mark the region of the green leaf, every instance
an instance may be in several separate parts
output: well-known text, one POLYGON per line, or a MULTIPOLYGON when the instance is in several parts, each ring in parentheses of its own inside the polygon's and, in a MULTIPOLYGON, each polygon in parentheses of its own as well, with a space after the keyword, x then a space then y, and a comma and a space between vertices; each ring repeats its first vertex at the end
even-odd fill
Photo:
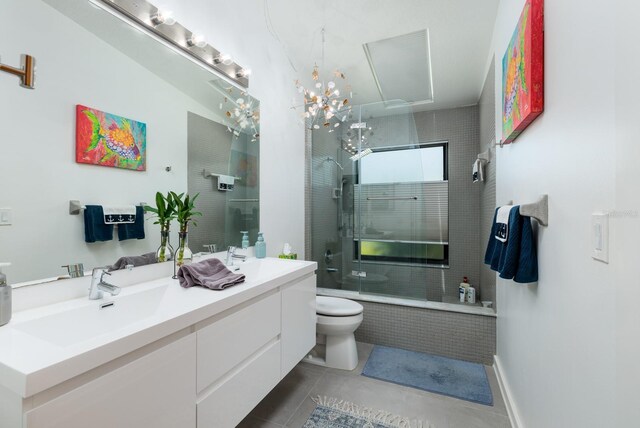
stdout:
POLYGON ((147 212, 149 212, 157 214, 158 212, 159 211, 155 208, 151 207, 147 205, 144 206, 144 211, 147 212))

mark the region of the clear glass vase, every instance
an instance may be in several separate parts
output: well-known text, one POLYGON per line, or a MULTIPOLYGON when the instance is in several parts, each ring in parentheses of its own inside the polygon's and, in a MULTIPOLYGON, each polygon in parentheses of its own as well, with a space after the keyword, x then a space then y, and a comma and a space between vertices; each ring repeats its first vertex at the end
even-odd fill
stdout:
POLYGON ((156 254, 158 263, 163 262, 169 261, 173 260, 174 250, 170 243, 170 235, 168 227, 161 227, 161 242, 156 254))
POLYGON ((191 263, 193 259, 193 255, 192 251, 188 247, 188 231, 179 232, 179 246, 177 252, 176 258, 176 262, 177 266, 182 266, 182 265, 191 263))

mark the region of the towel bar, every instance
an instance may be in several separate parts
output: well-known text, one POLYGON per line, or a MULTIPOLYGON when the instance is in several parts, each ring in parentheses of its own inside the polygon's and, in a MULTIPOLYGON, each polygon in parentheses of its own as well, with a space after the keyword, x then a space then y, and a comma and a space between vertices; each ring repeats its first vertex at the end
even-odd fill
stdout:
MULTIPOLYGON (((87 206, 81 204, 80 201, 76 200, 70 200, 69 203, 69 214, 72 215, 79 215, 81 211, 85 209, 86 207, 87 206)), ((146 204, 147 206, 146 202, 140 202, 139 205, 144 207, 146 204)))
MULTIPOLYGON (((222 174, 213 173, 205 169, 204 169, 202 173, 204 177, 204 178, 219 177, 224 175, 222 174)), ((240 180, 243 178, 234 176, 232 177, 236 180, 240 180)))
MULTIPOLYGON (((519 209, 520 215, 525 216, 531 217, 538 221, 539 224, 543 226, 548 226, 548 195, 544 194, 537 202, 528 204, 521 204, 519 209)), ((514 205, 513 201, 509 201, 507 205, 514 205)))
POLYGON ((408 197, 367 197, 367 200, 371 201, 375 201, 394 200, 418 200, 417 196, 412 196, 408 197))

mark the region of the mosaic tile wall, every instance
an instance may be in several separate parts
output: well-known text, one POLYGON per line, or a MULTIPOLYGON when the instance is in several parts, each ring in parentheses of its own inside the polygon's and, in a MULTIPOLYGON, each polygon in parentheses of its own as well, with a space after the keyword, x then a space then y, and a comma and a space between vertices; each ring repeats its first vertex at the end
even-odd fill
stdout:
POLYGON ((479 152, 479 133, 478 106, 418 113, 414 114, 418 137, 421 142, 439 141, 444 140, 448 141, 449 203, 449 269, 425 269, 427 296, 432 296, 438 293, 442 295, 442 300, 455 299, 458 294, 458 286, 464 276, 468 277, 471 284, 476 285, 480 282, 479 269, 480 256, 479 251, 479 185, 472 182, 472 166, 479 152))
POLYGON ((489 365, 493 364, 496 345, 495 327, 497 318, 487 316, 466 314, 427 309, 359 301, 364 307, 364 321, 355 334, 358 341, 389 346, 450 357, 489 365))
MULTIPOLYGON (((485 166, 485 182, 480 184, 480 256, 484 257, 487 241, 490 234, 496 202, 496 159, 495 136, 495 120, 494 63, 492 63, 483 89, 479 104, 480 134, 480 152, 489 151, 491 162, 485 166)), ((480 291, 483 300, 489 300, 494 302, 494 308, 497 308, 496 295, 496 273, 482 263, 480 269, 480 291)))
POLYGON ((342 172, 338 166, 327 158, 338 159, 341 166, 346 164, 340 157, 338 145, 336 137, 338 133, 328 133, 324 130, 314 132, 313 137, 312 154, 309 166, 311 201, 311 209, 307 214, 307 221, 310 221, 311 241, 311 260, 318 261, 318 281, 321 287, 332 288, 341 288, 342 258, 338 227, 339 200, 333 197, 333 189, 338 187, 338 181, 342 172), (328 264, 325 260, 325 254, 328 250, 332 253, 333 261, 328 264), (329 273, 329 269, 337 271, 329 273))

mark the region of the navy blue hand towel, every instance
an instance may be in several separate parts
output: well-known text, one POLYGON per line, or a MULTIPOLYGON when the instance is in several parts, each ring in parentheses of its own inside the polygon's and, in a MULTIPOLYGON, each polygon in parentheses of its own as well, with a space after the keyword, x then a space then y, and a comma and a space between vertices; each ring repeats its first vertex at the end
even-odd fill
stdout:
POLYGON ((87 205, 84 211, 85 235, 85 242, 90 243, 101 241, 108 241, 113 239, 113 225, 108 225, 104 223, 104 214, 102 206, 98 205, 87 205))
POLYGON ((134 223, 126 223, 118 224, 118 237, 120 241, 131 239, 145 239, 144 222, 144 208, 141 206, 136 206, 136 218, 134 223))
POLYGON ((490 265, 491 269, 498 272, 500 277, 506 279, 512 279, 518 283, 532 283, 538 281, 538 263, 530 217, 521 216, 519 212, 519 206, 515 206, 510 212, 508 225, 509 231, 507 242, 502 242, 495 238, 498 226, 497 220, 498 208, 494 215, 493 224, 483 263, 490 265))

